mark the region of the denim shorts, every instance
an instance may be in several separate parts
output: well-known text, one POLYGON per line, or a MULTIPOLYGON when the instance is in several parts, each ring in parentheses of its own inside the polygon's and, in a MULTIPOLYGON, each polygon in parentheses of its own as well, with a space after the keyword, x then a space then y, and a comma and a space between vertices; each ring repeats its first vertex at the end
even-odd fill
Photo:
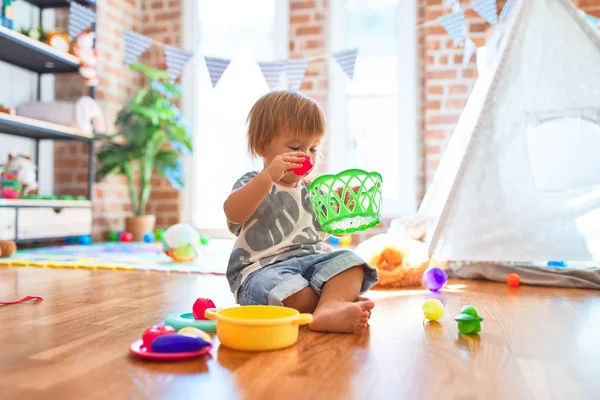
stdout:
POLYGON ((335 276, 353 267, 362 265, 365 272, 360 294, 364 293, 376 284, 378 280, 377 270, 351 251, 343 250, 329 253, 309 255, 298 258, 294 258, 261 268, 251 273, 245 280, 237 294, 237 300, 240 305, 284 305, 282 301, 309 286, 319 295, 326 282, 335 276))

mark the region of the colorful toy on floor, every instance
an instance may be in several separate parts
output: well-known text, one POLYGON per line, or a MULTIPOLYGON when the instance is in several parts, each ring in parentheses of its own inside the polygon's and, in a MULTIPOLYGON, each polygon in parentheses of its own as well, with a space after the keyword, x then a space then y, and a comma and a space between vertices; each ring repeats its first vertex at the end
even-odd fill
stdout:
POLYGON ((77 238, 77 242, 81 245, 89 245, 92 243, 92 239, 91 235, 82 235, 77 238))
POLYGON ((211 341, 206 341, 199 336, 185 333, 178 333, 170 326, 155 325, 147 329, 143 334, 142 339, 136 341, 131 344, 129 348, 131 353, 143 359, 172 361, 190 359, 206 355, 212 347, 211 341))
POLYGON ((438 291, 443 288, 446 283, 447 283, 448 277, 445 271, 438 267, 430 267, 425 270, 423 277, 423 283, 429 290, 434 291, 438 291))
POLYGON ((429 292, 425 297, 426 300, 432 299, 436 299, 440 301, 445 307, 446 305, 446 300, 442 292, 429 292))
POLYGON ((304 160, 301 167, 294 169, 291 170, 298 176, 302 176, 306 174, 313 168, 313 164, 311 159, 310 156, 304 156, 304 160))
POLYGON ((142 338, 144 347, 149 349, 152 343, 157 337, 165 335, 175 334, 176 330, 170 326, 166 325, 154 325, 144 331, 142 338))
POLYGON ((76 244, 77 242, 77 238, 75 237, 68 237, 64 239, 65 243, 65 244, 69 245, 76 244))
POLYGON ((143 241, 146 243, 153 243, 155 240, 155 235, 151 232, 147 233, 143 236, 143 241))
POLYGON ((430 320, 436 321, 442 318, 444 314, 444 306, 440 300, 436 299, 429 299, 424 302, 423 307, 423 312, 425 317, 430 320))
POLYGON ((15 242, 11 241, 0 241, 0 258, 4 258, 12 256, 17 250, 17 247, 15 242))
POLYGON ((512 274, 507 275, 506 281, 509 287, 518 287, 520 284, 520 277, 519 275, 515 273, 510 273, 512 274))
POLYGON ((372 228, 379 224, 382 200, 382 176, 376 172, 368 172, 357 169, 350 169, 335 175, 324 175, 316 178, 308 188, 309 195, 314 209, 319 222, 325 232, 338 235, 349 234, 372 228))
POLYGON ((567 263, 564 261, 548 261, 547 264, 548 267, 565 268, 567 267, 567 263))
POLYGON ((217 321, 217 333, 220 343, 224 346, 232 349, 246 351, 265 351, 282 349, 294 345, 298 338, 299 326, 311 323, 313 318, 311 314, 301 314, 296 310, 291 308, 275 306, 241 306, 217 310, 213 309, 206 310, 205 315, 208 319, 217 321))
POLYGON ((164 233, 164 229, 156 229, 154 233, 157 241, 162 241, 163 239, 164 233))
POLYGON ((461 310, 461 314, 454 318, 458 324, 458 329, 461 333, 466 334, 470 334, 479 333, 481 330, 481 322, 483 319, 478 313, 474 307, 469 305, 465 305, 461 310))
POLYGON ((192 313, 195 319, 200 320, 206 320, 205 313, 206 309, 212 308, 216 307, 214 303, 211 299, 199 298, 193 303, 192 313))
POLYGON ((168 228, 164 233, 162 239, 164 253, 177 262, 185 262, 193 260, 200 254, 200 248, 201 244, 199 235, 197 231, 189 225, 184 223, 179 223, 168 228))
POLYGON ((129 243, 133 240, 133 234, 129 232, 122 232, 119 237, 119 240, 120 242, 129 243))
POLYGON ((206 309, 215 309, 215 304, 211 299, 203 298, 198 298, 192 306, 192 313, 176 314, 169 314, 165 320, 165 324, 173 327, 178 330, 189 327, 196 328, 205 332, 214 332, 216 329, 216 322, 206 318, 206 309))
POLYGON ((207 333, 199 329, 192 327, 186 327, 179 330, 178 333, 191 335, 196 336, 204 340, 209 343, 212 343, 212 339, 210 335, 207 333))
POLYGON ((119 240, 119 233, 117 232, 109 232, 107 238, 109 242, 118 242, 119 240))
POLYGON ((206 235, 203 235, 200 239, 200 243, 205 246, 209 244, 210 242, 210 237, 206 235))
POLYGON ((18 300, 12 301, 0 301, 0 305, 13 305, 23 303, 32 300, 36 300, 43 301, 43 298, 38 296, 27 296, 23 298, 18 300))
POLYGON ((333 245, 339 245, 340 243, 340 238, 336 236, 330 236, 329 238, 329 242, 333 245))
POLYGON ((350 247, 352 244, 352 236, 345 236, 341 238, 340 237, 339 243, 341 247, 350 247))

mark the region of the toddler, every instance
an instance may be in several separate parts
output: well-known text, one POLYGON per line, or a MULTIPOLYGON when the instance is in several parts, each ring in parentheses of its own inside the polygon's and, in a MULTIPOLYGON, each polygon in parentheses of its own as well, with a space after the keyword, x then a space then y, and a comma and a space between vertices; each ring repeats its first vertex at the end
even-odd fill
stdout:
POLYGON ((360 296, 374 285, 378 278, 376 269, 350 251, 334 251, 325 241, 327 235, 322 229, 316 217, 309 198, 305 176, 298 176, 290 170, 299 167, 307 154, 315 165, 319 146, 325 132, 325 117, 315 101, 295 91, 275 91, 264 95, 252 108, 248 117, 248 145, 250 154, 263 158, 264 166, 261 172, 249 172, 242 176, 234 185, 231 193, 224 204, 229 230, 237 237, 227 270, 227 278, 239 304, 244 305, 281 305, 313 314, 312 330, 326 332, 359 332, 367 327, 374 302, 360 296))

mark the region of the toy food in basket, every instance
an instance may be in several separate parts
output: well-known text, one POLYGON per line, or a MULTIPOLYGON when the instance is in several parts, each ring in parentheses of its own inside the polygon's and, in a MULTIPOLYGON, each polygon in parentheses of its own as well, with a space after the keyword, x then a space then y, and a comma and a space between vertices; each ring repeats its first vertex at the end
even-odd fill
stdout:
POLYGON ((379 283, 373 288, 389 289, 413 286, 420 286, 423 274, 429 265, 430 257, 427 250, 427 246, 422 242, 389 234, 379 234, 368 239, 359 244, 355 250, 355 252, 370 264, 376 267, 379 273, 379 283))

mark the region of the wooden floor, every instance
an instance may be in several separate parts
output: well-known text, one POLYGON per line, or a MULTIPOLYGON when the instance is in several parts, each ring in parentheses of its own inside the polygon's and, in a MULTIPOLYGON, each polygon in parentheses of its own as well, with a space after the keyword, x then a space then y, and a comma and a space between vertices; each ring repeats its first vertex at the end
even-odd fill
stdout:
POLYGON ((421 308, 426 292, 418 290, 395 292, 372 292, 376 302, 369 333, 361 335, 316 334, 303 329, 297 346, 281 351, 255 354, 236 352, 215 345, 210 359, 178 363, 154 363, 135 360, 128 355, 128 347, 149 325, 160 322, 168 313, 188 310, 198 296, 215 298, 218 307, 234 303, 223 277, 157 273, 25 268, 0 268, 0 302, 35 294, 44 297, 44 302, 0 307, 0 399, 19 399, 276 399, 560 399, 600 398, 600 298, 595 291, 529 287, 511 289, 502 284, 470 281, 451 282, 446 293, 447 313, 439 323, 423 323, 421 308), (459 335, 453 318, 465 304, 473 304, 485 319, 480 336, 468 337, 459 335))

